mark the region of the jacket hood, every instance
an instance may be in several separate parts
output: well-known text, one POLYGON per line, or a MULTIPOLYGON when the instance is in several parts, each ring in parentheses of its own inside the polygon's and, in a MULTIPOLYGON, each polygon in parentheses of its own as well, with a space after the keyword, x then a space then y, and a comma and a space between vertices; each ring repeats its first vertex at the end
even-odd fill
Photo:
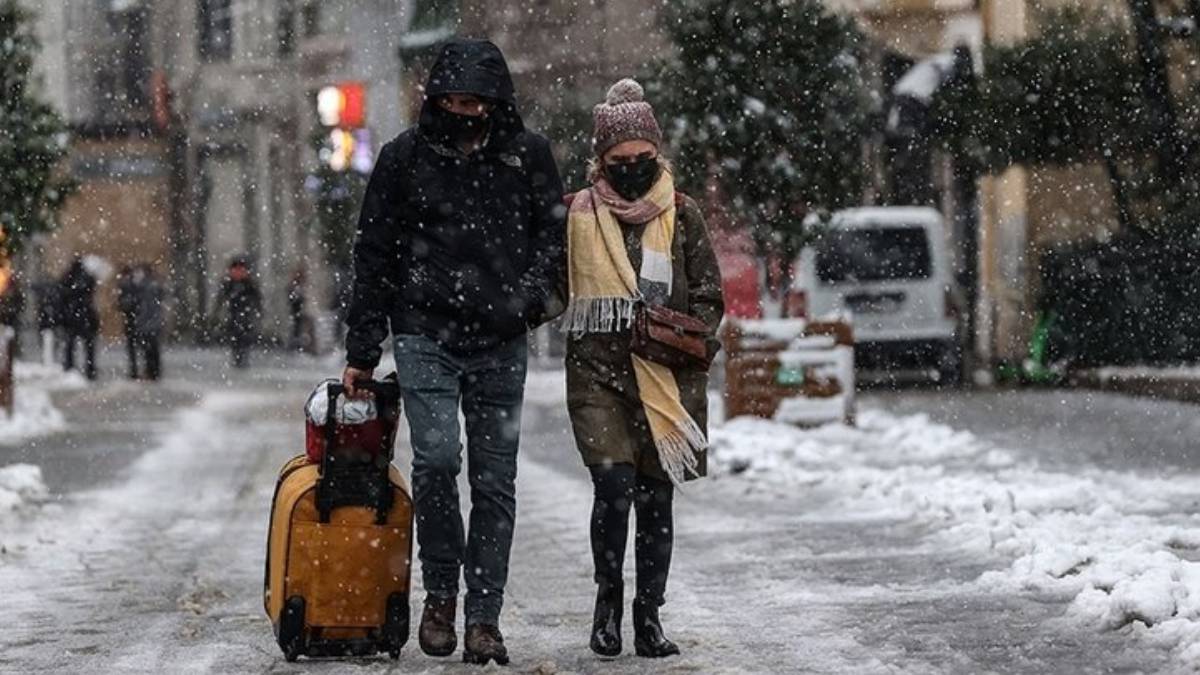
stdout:
POLYGON ((494 101, 495 106, 490 115, 492 122, 491 134, 506 138, 524 131, 524 124, 516 108, 513 81, 506 61, 500 49, 490 41, 455 38, 443 44, 440 53, 431 69, 426 88, 419 125, 429 129, 432 122, 432 110, 437 97, 450 93, 471 94, 494 101))

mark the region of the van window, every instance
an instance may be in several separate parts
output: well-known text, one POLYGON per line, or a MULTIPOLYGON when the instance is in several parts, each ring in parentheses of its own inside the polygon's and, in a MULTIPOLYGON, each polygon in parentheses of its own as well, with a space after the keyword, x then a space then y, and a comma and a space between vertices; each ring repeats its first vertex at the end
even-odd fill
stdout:
POLYGON ((831 230, 823 236, 817 246, 817 273, 820 280, 826 282, 907 280, 929 278, 931 271, 929 244, 925 229, 920 227, 889 227, 872 229, 831 230))

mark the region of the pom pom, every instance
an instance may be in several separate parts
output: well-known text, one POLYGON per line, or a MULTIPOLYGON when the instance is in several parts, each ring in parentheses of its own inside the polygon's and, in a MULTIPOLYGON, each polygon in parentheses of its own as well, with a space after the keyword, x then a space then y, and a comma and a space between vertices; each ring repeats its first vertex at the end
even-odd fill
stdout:
POLYGON ((635 80, 631 78, 625 78, 611 86, 607 93, 606 99, 606 103, 611 106, 625 103, 640 102, 644 100, 644 91, 642 86, 635 80))

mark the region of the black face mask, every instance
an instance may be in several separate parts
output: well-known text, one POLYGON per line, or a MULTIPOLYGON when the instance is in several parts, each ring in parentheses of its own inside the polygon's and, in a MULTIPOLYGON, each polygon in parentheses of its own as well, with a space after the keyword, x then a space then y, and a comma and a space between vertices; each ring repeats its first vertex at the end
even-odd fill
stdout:
POLYGON ((480 138, 486 129, 489 122, 486 115, 474 116, 455 113, 438 106, 434 106, 434 127, 432 135, 443 142, 457 144, 473 141, 480 138))
POLYGON ((659 170, 658 157, 649 157, 626 163, 610 163, 605 165, 605 172, 611 185, 621 197, 629 201, 634 201, 645 195, 653 186, 658 176, 659 170))

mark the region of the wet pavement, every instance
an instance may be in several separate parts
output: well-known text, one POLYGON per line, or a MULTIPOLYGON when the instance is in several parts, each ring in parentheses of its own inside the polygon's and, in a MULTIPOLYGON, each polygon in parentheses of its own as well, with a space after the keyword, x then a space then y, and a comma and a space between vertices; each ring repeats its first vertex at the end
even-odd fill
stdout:
MULTIPOLYGON (((572 440, 562 401, 542 395, 527 401, 518 494, 518 525, 503 627, 515 660, 510 672, 561 673, 721 672, 1092 673, 1169 671, 1178 667, 1164 650, 1149 649, 1120 632, 1100 633, 1063 620, 1066 597, 997 594, 977 583, 980 574, 1012 562, 998 555, 953 546, 921 524, 895 518, 830 513, 819 494, 800 488, 763 488, 729 476, 690 485, 677 497, 677 548, 664 620, 685 655, 656 663, 629 655, 600 660, 586 649, 593 591, 586 529, 591 489, 572 440)), ((69 428, 26 447, 1 449, 0 465, 17 459, 41 464, 60 501, 20 531, 0 559, 0 587, 10 589, 0 611, 0 672, 479 672, 457 660, 425 658, 411 641, 398 663, 383 658, 286 664, 279 653, 261 607, 263 551, 270 496, 278 466, 303 447, 302 403, 307 391, 332 365, 295 357, 268 357, 250 373, 229 373, 218 353, 176 353, 166 381, 155 386, 112 380, 92 388, 56 394, 69 428)), ((1081 392, 995 393, 911 391, 867 394, 863 404, 900 413, 921 412, 1043 461, 1152 472, 1192 464, 1185 408, 1081 392)), ((407 443, 400 443, 397 462, 407 465, 407 443)))
POLYGON ((970 431, 993 444, 1019 452, 1024 458, 1057 468, 1083 465, 1119 471, 1135 471, 1146 474, 1170 474, 1179 469, 1200 470, 1200 406, 1182 402, 1135 397, 1091 390, 1045 389, 956 390, 941 392, 927 389, 909 388, 894 392, 870 392, 861 399, 864 405, 881 407, 897 414, 927 413, 934 421, 970 431))

